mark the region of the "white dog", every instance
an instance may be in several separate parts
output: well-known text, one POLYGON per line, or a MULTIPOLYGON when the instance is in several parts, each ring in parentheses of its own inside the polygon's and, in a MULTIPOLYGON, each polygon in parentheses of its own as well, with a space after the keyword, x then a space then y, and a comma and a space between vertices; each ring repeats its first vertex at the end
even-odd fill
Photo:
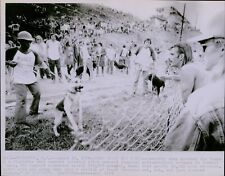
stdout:
POLYGON ((68 89, 65 96, 54 108, 54 124, 53 129, 55 136, 60 136, 59 132, 57 131, 57 127, 62 123, 64 115, 67 119, 69 123, 68 127, 69 126, 72 130, 72 134, 76 136, 80 136, 79 135, 83 129, 82 124, 82 108, 80 95, 81 93, 81 89, 83 89, 83 86, 80 79, 75 79, 67 78, 67 80, 70 80, 68 85, 68 89))

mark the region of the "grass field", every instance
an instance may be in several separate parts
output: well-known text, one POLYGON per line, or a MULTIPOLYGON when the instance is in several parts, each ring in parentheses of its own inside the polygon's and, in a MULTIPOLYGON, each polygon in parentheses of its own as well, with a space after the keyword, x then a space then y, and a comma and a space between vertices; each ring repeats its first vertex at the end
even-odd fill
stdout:
MULTIPOLYGON (((40 123, 34 127, 27 127, 22 125, 16 128, 13 127, 14 122, 13 117, 14 106, 8 106, 6 109, 6 123, 5 144, 6 150, 69 150, 73 145, 73 150, 153 150, 162 147, 162 143, 165 136, 166 130, 167 114, 166 110, 167 98, 163 98, 162 95, 160 100, 155 96, 150 95, 145 97, 142 96, 141 83, 139 86, 139 91, 137 96, 131 96, 133 76, 117 71, 114 75, 110 75, 100 76, 95 78, 89 82, 85 83, 85 87, 82 93, 83 123, 85 142, 89 145, 83 145, 84 143, 78 139, 74 140, 74 136, 70 134, 70 130, 64 123, 60 125, 58 130, 60 133, 60 137, 55 137, 52 128, 53 117, 46 112, 40 116, 40 123), (151 144, 152 148, 147 148, 151 144)), ((45 79, 39 84, 45 91, 40 106, 40 110, 46 109, 46 104, 51 103, 56 104, 63 96, 64 88, 57 86, 59 83, 54 84, 45 79), (50 92, 54 95, 53 90, 57 92, 58 96, 47 96, 46 93, 50 92)))

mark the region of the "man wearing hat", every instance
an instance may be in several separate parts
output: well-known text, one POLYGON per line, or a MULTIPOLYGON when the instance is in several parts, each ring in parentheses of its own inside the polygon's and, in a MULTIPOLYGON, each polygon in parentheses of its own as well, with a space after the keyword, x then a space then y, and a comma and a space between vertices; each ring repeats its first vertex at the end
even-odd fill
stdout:
MULTIPOLYGON (((225 81, 224 83, 225 69, 225 45, 224 30, 220 31, 212 31, 214 36, 202 38, 196 42, 204 42, 205 47, 206 47, 204 56, 205 64, 205 70, 209 73, 206 75, 208 78, 208 83, 204 86, 196 90, 189 95, 186 103, 184 108, 169 131, 165 139, 165 150, 182 151, 182 150, 191 151, 224 151, 225 138, 224 121, 224 89, 225 81)), ((224 20, 216 25, 217 29, 224 29, 224 20), (218 25, 222 24, 222 26, 218 25)))
POLYGON ((37 65, 44 68, 49 72, 47 65, 42 61, 38 55, 38 54, 33 51, 30 50, 30 45, 33 40, 34 40, 32 36, 29 32, 25 31, 22 31, 18 33, 18 40, 20 44, 20 47, 10 51, 11 50, 7 51, 8 53, 12 51, 13 52, 13 56, 11 61, 8 60, 11 58, 7 58, 7 55, 11 55, 6 53, 6 64, 14 68, 13 77, 14 86, 16 95, 16 99, 15 120, 16 124, 24 124, 29 126, 35 124, 35 121, 28 118, 27 119, 26 105, 27 89, 30 91, 33 97, 33 100, 31 104, 30 109, 29 115, 37 115, 38 113, 39 105, 41 94, 37 80, 33 70, 34 66, 37 65))

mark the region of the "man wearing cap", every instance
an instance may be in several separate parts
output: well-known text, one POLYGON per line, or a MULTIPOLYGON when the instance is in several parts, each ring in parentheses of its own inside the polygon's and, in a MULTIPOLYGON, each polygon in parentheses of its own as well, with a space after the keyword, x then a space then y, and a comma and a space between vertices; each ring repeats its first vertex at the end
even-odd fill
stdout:
POLYGON ((24 124, 29 126, 34 124, 35 121, 30 120, 32 119, 27 118, 26 105, 27 89, 30 91, 33 96, 33 100, 31 104, 30 109, 29 115, 37 115, 38 113, 39 105, 41 94, 37 80, 33 70, 34 66, 37 65, 46 69, 49 71, 47 66, 40 58, 37 53, 30 50, 30 45, 33 40, 34 40, 29 32, 25 31, 22 31, 18 33, 18 40, 20 44, 20 48, 15 48, 12 50, 7 51, 6 58, 6 64, 14 68, 13 77, 14 86, 16 95, 16 101, 15 118, 16 124, 24 124), (7 58, 7 56, 12 56, 11 58, 7 58), (14 54, 9 54, 11 52, 14 54))
MULTIPOLYGON (((56 34, 51 34, 51 39, 46 42, 47 48, 47 53, 49 65, 51 72, 55 73, 54 72, 55 67, 56 67, 58 74, 58 75, 61 81, 62 76, 61 71, 60 61, 60 57, 62 54, 62 49, 59 41, 56 40, 56 34)), ((55 80, 55 76, 52 76, 52 79, 55 80)))
POLYGON ((206 75, 210 77, 208 84, 194 91, 188 98, 184 108, 169 131, 165 139, 165 150, 182 151, 182 150, 195 151, 224 151, 224 141, 225 137, 224 122, 224 86, 225 66, 224 37, 219 37, 207 42, 206 46, 205 57, 205 68, 209 73, 206 75))

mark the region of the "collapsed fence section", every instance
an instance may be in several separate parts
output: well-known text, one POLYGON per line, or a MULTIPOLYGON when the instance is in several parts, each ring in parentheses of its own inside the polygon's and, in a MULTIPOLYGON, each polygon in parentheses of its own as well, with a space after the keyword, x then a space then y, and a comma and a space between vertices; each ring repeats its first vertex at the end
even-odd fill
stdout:
POLYGON ((142 98, 142 101, 136 104, 130 100, 123 104, 123 110, 117 114, 117 118, 112 120, 104 121, 104 117, 102 120, 102 123, 97 131, 93 133, 85 133, 81 136, 79 140, 75 140, 74 144, 71 148, 71 150, 108 151, 160 151, 164 150, 163 143, 166 135, 173 124, 175 120, 179 114, 182 107, 181 98, 180 94, 176 92, 171 95, 171 91, 167 90, 167 96, 161 96, 160 98, 156 96, 151 96, 142 98))

